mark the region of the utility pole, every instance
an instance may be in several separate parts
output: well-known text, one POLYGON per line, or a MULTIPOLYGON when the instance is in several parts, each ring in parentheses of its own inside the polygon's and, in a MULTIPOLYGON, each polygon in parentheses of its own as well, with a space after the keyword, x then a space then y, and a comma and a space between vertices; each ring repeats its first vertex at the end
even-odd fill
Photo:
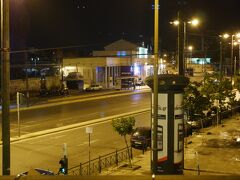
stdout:
POLYGON ((178 67, 179 75, 183 75, 184 76, 185 74, 184 65, 185 67, 184 62, 184 36, 183 38, 184 34, 184 25, 182 21, 181 12, 179 9, 178 14, 178 23, 179 21, 178 30, 178 67))
POLYGON ((9 0, 1 0, 1 60, 2 64, 1 79, 2 104, 2 174, 5 175, 10 175, 10 124, 9 115, 10 95, 9 91, 10 73, 10 56, 9 52, 10 48, 10 39, 9 35, 10 31, 9 26, 9 8, 10 4, 9 0))
POLYGON ((230 67, 230 71, 231 75, 230 73, 231 77, 231 84, 233 80, 233 52, 234 44, 233 46, 234 41, 233 37, 234 39, 234 35, 232 35, 231 38, 231 56, 230 67))
POLYGON ((159 12, 158 8, 159 4, 159 0, 155 0, 154 17, 154 80, 153 84, 154 88, 154 92, 153 111, 153 144, 152 149, 153 153, 152 162, 152 173, 155 174, 157 173, 157 166, 156 161, 157 163, 157 133, 158 115, 158 40, 159 32, 158 28, 159 24, 159 12))
POLYGON ((223 63, 222 59, 223 61, 222 57, 223 59, 222 55, 223 57, 222 50, 222 42, 220 38, 220 69, 219 67, 220 71, 220 79, 221 77, 220 81, 222 79, 223 71, 222 73, 223 67, 223 63))
POLYGON ((187 31, 186 33, 187 29, 187 24, 184 20, 183 25, 184 29, 183 42, 183 52, 182 57, 183 55, 184 73, 187 69, 187 64, 188 64, 186 60, 186 53, 187 47, 186 49, 187 43, 187 35, 186 37, 187 31))

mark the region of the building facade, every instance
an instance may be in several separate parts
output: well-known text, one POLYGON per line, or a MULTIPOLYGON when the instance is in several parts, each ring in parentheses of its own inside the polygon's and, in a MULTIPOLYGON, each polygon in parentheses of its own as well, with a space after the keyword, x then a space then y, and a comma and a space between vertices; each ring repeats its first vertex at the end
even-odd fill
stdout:
POLYGON ((117 79, 123 77, 135 77, 137 81, 138 79, 144 80, 145 78, 153 73, 152 57, 148 55, 148 49, 143 47, 138 46, 128 41, 122 39, 104 47, 104 51, 93 51, 93 56, 85 58, 63 58, 63 72, 65 77, 71 72, 77 72, 81 74, 83 78, 84 84, 84 88, 92 84, 99 84, 107 88, 111 88, 115 87, 117 79))

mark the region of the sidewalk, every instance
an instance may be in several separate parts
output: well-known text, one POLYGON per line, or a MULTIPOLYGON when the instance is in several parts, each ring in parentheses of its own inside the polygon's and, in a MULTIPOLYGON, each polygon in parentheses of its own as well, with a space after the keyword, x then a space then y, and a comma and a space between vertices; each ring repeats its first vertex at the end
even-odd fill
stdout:
MULTIPOLYGON (((200 175, 240 175, 240 115, 223 120, 222 124, 217 127, 212 127, 203 129, 200 133, 187 138, 189 144, 185 145, 184 160, 184 175, 198 175, 197 168, 197 162, 199 162, 200 171, 200 175)), ((150 158, 150 149, 148 151, 141 155, 133 158, 133 164, 137 166, 141 166, 140 168, 135 170, 118 167, 110 168, 99 175, 142 175, 151 175, 150 158)))

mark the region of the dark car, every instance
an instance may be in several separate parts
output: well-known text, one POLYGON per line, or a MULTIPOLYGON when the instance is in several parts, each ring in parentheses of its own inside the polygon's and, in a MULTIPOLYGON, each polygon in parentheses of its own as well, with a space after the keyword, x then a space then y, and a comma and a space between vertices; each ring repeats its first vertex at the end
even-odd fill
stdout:
POLYGON ((144 149, 142 148, 146 149, 147 147, 151 147, 151 128, 149 127, 137 127, 132 134, 130 139, 131 145, 133 148, 144 149))

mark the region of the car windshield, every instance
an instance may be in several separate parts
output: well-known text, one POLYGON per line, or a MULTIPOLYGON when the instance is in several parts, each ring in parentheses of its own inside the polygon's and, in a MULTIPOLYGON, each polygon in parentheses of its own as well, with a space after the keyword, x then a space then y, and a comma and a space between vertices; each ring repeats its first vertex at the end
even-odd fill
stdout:
POLYGON ((138 128, 134 131, 133 136, 141 136, 150 137, 151 135, 151 131, 148 129, 140 129, 138 128))

